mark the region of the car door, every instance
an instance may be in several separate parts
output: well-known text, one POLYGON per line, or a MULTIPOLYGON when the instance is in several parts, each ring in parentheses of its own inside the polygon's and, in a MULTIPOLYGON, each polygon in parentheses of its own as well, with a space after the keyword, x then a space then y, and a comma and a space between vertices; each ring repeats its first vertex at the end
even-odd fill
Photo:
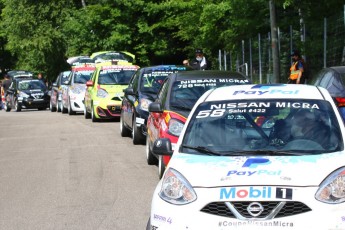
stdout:
POLYGON ((7 90, 7 94, 6 101, 7 101, 10 108, 13 109, 14 107, 14 100, 15 96, 14 95, 16 91, 16 87, 15 89, 16 83, 18 81, 14 80, 13 80, 11 84, 7 90))
POLYGON ((95 94, 97 93, 97 88, 99 72, 101 70, 97 69, 92 74, 90 80, 91 82, 92 80, 93 84, 92 86, 87 86, 86 90, 85 91, 84 103, 85 107, 88 112, 91 112, 91 102, 94 95, 95 94))
MULTIPOLYGON (((153 119, 152 122, 153 126, 152 134, 154 140, 160 138, 160 130, 166 128, 165 121, 164 113, 153 113, 151 117, 153 119)), ((160 103, 163 110, 165 109, 165 106, 167 99, 168 94, 171 87, 171 80, 170 78, 166 78, 159 92, 157 97, 156 102, 160 103)))
POLYGON ((133 128, 133 114, 135 111, 135 107, 138 102, 138 93, 139 81, 142 71, 138 70, 132 77, 127 88, 128 89, 125 89, 123 100, 122 99, 123 120, 126 125, 127 126, 133 128), (130 89, 131 93, 128 93, 130 89))

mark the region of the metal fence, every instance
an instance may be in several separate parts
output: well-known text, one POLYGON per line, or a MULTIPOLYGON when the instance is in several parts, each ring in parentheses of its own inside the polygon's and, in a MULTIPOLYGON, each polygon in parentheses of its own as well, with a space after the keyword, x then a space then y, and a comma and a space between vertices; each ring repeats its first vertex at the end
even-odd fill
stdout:
MULTIPOLYGON (((278 28, 278 39, 279 61, 280 71, 279 82, 286 83, 289 75, 289 70, 291 63, 291 59, 290 55, 294 49, 300 50, 303 57, 307 63, 310 74, 310 78, 307 83, 312 82, 314 75, 324 67, 336 66, 341 65, 345 65, 345 4, 344 9, 337 14, 330 18, 326 18, 317 25, 301 24, 301 27, 278 28)), ((220 70, 234 70, 239 71, 245 74, 251 79, 253 83, 271 83, 273 79, 273 71, 272 48, 270 31, 265 34, 259 34, 254 38, 249 38, 246 40, 242 40, 237 49, 230 52, 219 49, 218 62, 220 70)))

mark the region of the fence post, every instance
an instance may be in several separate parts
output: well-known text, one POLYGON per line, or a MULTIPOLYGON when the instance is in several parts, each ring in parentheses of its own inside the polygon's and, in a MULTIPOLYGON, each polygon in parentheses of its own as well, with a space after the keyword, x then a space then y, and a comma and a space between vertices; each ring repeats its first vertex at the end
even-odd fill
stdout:
POLYGON ((226 55, 226 51, 224 51, 224 59, 223 57, 224 61, 224 69, 226 72, 227 68, 227 62, 226 55))
POLYGON ((249 62, 250 68, 249 66, 250 70, 250 76, 251 82, 253 82, 252 69, 252 50, 251 37, 249 40, 249 62))
POLYGON ((327 18, 324 18, 324 68, 328 67, 327 66, 326 61, 327 63, 327 18))
POLYGON ((219 59, 219 70, 222 70, 222 65, 221 54, 221 50, 219 50, 218 61, 219 59))
POLYGON ((261 60, 261 36, 259 32, 258 36, 258 40, 259 56, 259 82, 261 85, 262 81, 262 68, 261 63, 262 65, 261 60))

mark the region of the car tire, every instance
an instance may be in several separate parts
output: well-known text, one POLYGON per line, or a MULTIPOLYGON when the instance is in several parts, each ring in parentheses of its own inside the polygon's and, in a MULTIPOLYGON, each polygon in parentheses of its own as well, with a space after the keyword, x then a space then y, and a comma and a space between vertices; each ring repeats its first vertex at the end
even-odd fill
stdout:
POLYGON ((64 114, 68 112, 68 109, 64 107, 63 103, 61 103, 61 110, 62 114, 64 114))
POLYGON ((159 179, 161 179, 165 171, 166 167, 163 161, 163 156, 159 156, 158 163, 158 175, 159 179))
POLYGON ((147 223, 146 230, 151 230, 151 227, 150 218, 149 218, 147 223))
POLYGON ((84 109, 84 115, 85 119, 90 119, 91 117, 91 113, 88 112, 85 104, 84 109))
POLYGON ((61 112, 61 106, 62 102, 56 101, 56 108, 57 106, 56 110, 57 112, 61 112))
POLYGON ((4 108, 6 112, 10 112, 11 110, 11 108, 8 104, 8 102, 5 102, 4 107, 4 108))
POLYGON ((98 120, 95 116, 95 110, 94 112, 93 102, 91 105, 91 116, 92 122, 97 122, 98 120))
POLYGON ((150 142, 148 134, 147 133, 146 140, 146 144, 145 148, 146 150, 146 154, 147 164, 150 165, 156 165, 158 162, 157 158, 154 156, 151 150, 150 142))
POLYGON ((142 135, 138 129, 136 125, 136 118, 134 115, 132 123, 132 141, 134 145, 144 144, 144 139, 142 135))
POLYGON ((76 113, 76 112, 72 110, 74 109, 72 109, 70 100, 69 99, 68 106, 68 114, 71 115, 75 115, 76 113))
POLYGON ((130 130, 125 126, 123 119, 123 112, 121 112, 120 121, 120 133, 122 137, 129 137, 131 134, 130 130))
POLYGON ((55 112, 56 111, 56 107, 53 106, 50 100, 50 104, 49 107, 51 112, 55 112))
POLYGON ((14 108, 16 112, 20 112, 21 110, 21 105, 19 104, 17 98, 15 101, 15 108, 14 108))

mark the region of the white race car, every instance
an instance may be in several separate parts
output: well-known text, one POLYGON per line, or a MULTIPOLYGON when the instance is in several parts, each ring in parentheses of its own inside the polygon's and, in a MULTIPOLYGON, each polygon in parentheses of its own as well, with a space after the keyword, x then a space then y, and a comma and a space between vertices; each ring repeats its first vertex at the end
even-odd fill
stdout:
POLYGON ((244 85, 224 87, 208 91, 199 99, 189 116, 178 141, 176 148, 172 151, 170 140, 162 138, 155 141, 152 151, 159 155, 173 155, 163 176, 154 191, 150 217, 146 229, 186 229, 190 230, 215 229, 345 229, 345 157, 344 144, 345 130, 343 121, 331 97, 326 89, 308 85, 271 84, 273 85, 244 85))
POLYGON ((67 113, 67 111, 70 116, 78 112, 84 113, 85 108, 84 103, 84 99, 86 88, 86 83, 91 77, 96 68, 94 64, 89 65, 85 65, 73 66, 70 74, 68 78, 68 83, 66 87, 62 88, 62 104, 61 113, 67 113))

